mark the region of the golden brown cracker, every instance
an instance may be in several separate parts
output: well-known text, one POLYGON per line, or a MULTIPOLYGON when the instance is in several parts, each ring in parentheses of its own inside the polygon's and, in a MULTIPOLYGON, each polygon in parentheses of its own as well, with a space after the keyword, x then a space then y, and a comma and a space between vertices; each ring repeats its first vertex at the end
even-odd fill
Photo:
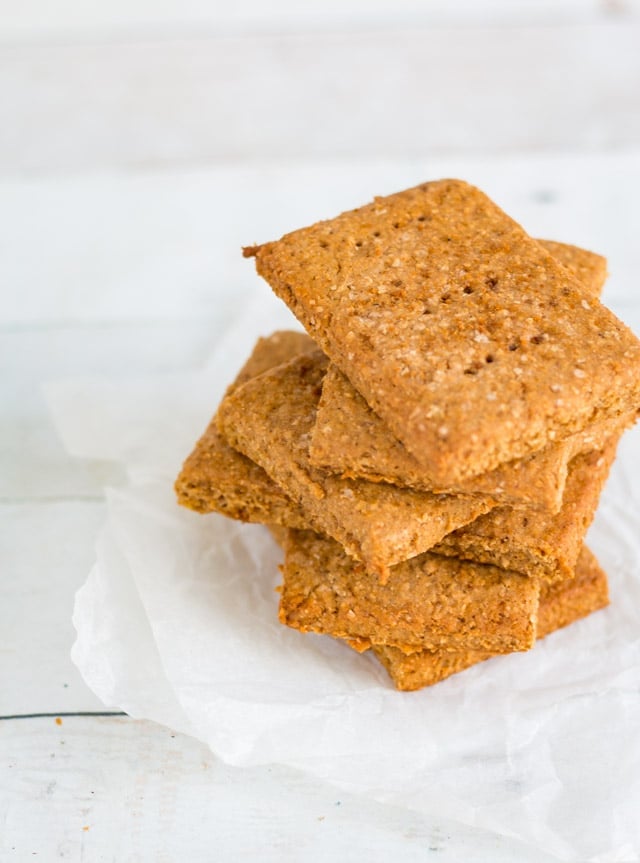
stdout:
MULTIPOLYGON (((175 489, 179 504, 201 513, 218 512, 236 519, 252 522, 271 522, 304 528, 306 524, 298 509, 257 464, 231 448, 218 431, 215 415, 185 462, 175 483, 175 489)), ((305 334, 292 331, 281 331, 258 340, 251 355, 229 388, 227 393, 268 369, 315 347, 311 339, 305 334)))
POLYGON ((398 438, 442 486, 490 470, 502 463, 525 456, 586 427, 591 422, 632 410, 640 400, 640 343, 616 317, 596 300, 587 300, 577 278, 481 192, 460 180, 443 180, 424 184, 289 234, 278 241, 249 249, 258 269, 318 343, 398 438))
POLYGON ((551 582, 565 579, 571 576, 587 530, 595 514, 601 492, 614 459, 617 445, 617 438, 612 438, 603 449, 575 457, 571 462, 562 507, 557 514, 498 506, 489 515, 478 518, 471 526, 450 533, 434 550, 439 553, 514 569, 551 582))
MULTIPOLYGON (((607 606, 609 601, 606 575, 591 552, 583 546, 578 560, 574 578, 542 590, 539 603, 537 626, 537 638, 539 639, 592 613, 607 606)), ((432 685, 473 665, 495 656, 490 652, 469 650, 460 652, 423 650, 412 653, 407 653, 395 647, 384 645, 373 645, 373 652, 386 669, 398 689, 408 691, 432 685)))
POLYGON ((248 382, 223 399, 218 414, 220 430, 229 443, 261 466, 292 501, 299 505, 308 524, 318 531, 333 537, 342 544, 350 555, 366 564, 367 568, 384 579, 393 565, 425 551, 457 527, 467 523, 491 508, 493 502, 482 498, 466 498, 409 490, 363 480, 345 480, 314 469, 309 462, 308 447, 327 361, 320 351, 295 359, 248 382))
POLYGON ((358 641, 361 646, 384 643, 414 652, 416 644, 431 649, 465 650, 472 649, 504 652, 529 649, 534 642, 539 590, 538 581, 495 567, 471 563, 426 553, 394 567, 385 585, 346 555, 338 543, 310 531, 291 530, 286 541, 279 619, 285 624, 303 631, 310 631, 358 641))

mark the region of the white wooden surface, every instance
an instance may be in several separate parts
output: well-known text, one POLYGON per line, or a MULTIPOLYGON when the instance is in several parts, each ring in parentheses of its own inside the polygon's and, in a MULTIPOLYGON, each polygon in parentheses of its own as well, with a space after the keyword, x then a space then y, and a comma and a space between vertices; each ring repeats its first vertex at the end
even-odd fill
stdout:
POLYGON ((90 373, 117 378, 200 366, 256 277, 237 254, 240 246, 428 177, 457 174, 482 185, 533 232, 591 246, 609 255, 612 276, 605 297, 640 332, 640 305, 636 289, 640 216, 640 28, 637 3, 566 0, 554 3, 460 2, 358 2, 298 4, 284 0, 266 7, 250 0, 235 4, 139 0, 109 3, 0 3, 0 325, 0 715, 46 714, 51 717, 0 720, 0 859, 109 861, 401 859, 545 861, 550 858, 499 837, 339 794, 280 767, 240 772, 218 763, 199 742, 126 717, 61 717, 57 714, 104 710, 70 663, 72 595, 87 575, 102 514, 102 487, 123 481, 113 465, 69 459, 55 435, 41 392, 45 381, 90 373))

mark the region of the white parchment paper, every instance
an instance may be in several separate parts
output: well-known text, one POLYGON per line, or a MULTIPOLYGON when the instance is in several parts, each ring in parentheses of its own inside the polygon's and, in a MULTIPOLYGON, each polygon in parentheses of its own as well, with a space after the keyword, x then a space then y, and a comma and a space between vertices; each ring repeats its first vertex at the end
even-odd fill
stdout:
POLYGON ((123 381, 84 379, 50 385, 47 396, 61 437, 72 455, 121 462, 129 479, 127 486, 107 491, 107 520, 98 541, 96 563, 77 596, 73 618, 78 636, 71 655, 91 689, 108 705, 164 724, 205 741, 219 758, 236 766, 280 763, 302 769, 351 791, 518 838, 563 860, 632 861, 640 856, 640 438, 636 430, 625 437, 590 536, 590 544, 610 576, 612 607, 543 640, 531 652, 492 660, 418 693, 397 693, 373 658, 359 655, 331 639, 290 631, 277 622, 278 549, 264 528, 191 513, 176 506, 172 485, 180 464, 207 423, 224 388, 249 351, 256 337, 292 322, 264 290, 220 342, 206 369, 196 374, 123 381))

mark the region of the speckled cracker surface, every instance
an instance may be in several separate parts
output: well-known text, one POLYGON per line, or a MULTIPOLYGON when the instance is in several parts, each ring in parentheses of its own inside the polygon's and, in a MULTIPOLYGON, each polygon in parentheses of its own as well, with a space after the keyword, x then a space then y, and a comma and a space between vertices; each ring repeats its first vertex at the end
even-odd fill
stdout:
POLYGON ((561 506, 569 462, 577 453, 601 448, 612 435, 618 434, 635 420, 635 414, 626 414, 613 420, 601 420, 557 443, 550 444, 531 456, 506 463, 488 472, 440 489, 430 474, 391 433, 385 424, 371 409, 336 366, 331 364, 324 379, 320 402, 310 444, 310 459, 314 466, 347 477, 359 477, 417 489, 469 495, 488 495, 500 504, 542 508, 552 513, 558 512, 561 506))
MULTIPOLYGON (((537 638, 539 639, 592 613, 607 606, 609 601, 607 578, 594 556, 587 548, 583 546, 576 566, 575 577, 559 584, 542 588, 540 596, 537 624, 537 638)), ((486 651, 433 651, 423 650, 408 654, 397 648, 384 645, 373 645, 374 654, 385 667, 397 688, 403 690, 415 690, 432 685, 454 674, 496 655, 486 651)))
POLYGON ((326 358, 318 351, 265 373, 236 389, 223 400, 218 413, 218 421, 221 432, 231 445, 259 464, 290 498, 301 507, 309 526, 338 540, 353 557, 364 562, 367 568, 385 578, 389 567, 428 549, 457 527, 467 523, 491 508, 491 502, 478 498, 461 498, 445 495, 438 495, 358 480, 346 480, 317 471, 309 463, 308 446, 327 363, 326 358))
MULTIPOLYGON (((335 365, 331 364, 324 380, 322 394, 310 445, 310 458, 314 466, 348 477, 360 477, 375 481, 382 481, 418 489, 464 494, 490 495, 501 504, 538 506, 556 513, 561 505, 569 460, 580 451, 600 447, 604 442, 603 434, 596 438, 597 429, 591 430, 586 440, 579 434, 549 445, 533 455, 504 464, 493 470, 440 489, 426 469, 394 436, 335 365)), ((606 278, 606 259, 599 255, 567 244, 539 240, 553 255, 579 277, 586 297, 598 297, 606 278)))
MULTIPOLYGON (((215 416, 185 462, 175 484, 178 501, 181 505, 202 513, 219 512, 232 518, 252 522, 269 522, 305 528, 306 524, 299 510, 259 466, 229 446, 218 431, 215 416)), ((238 386, 263 372, 315 347, 311 339, 305 334, 292 331, 282 331, 258 340, 251 355, 227 392, 231 392, 238 386)))
POLYGON ((326 375, 310 445, 310 459, 316 467, 347 477, 359 477, 417 489, 471 495, 489 496, 501 504, 539 506, 553 512, 560 508, 572 446, 569 439, 548 446, 528 457, 509 462, 486 473, 439 488, 435 479, 393 435, 341 372, 332 363, 326 375))
POLYGON ((257 268, 324 350, 415 457, 442 486, 489 470, 504 462, 522 457, 601 418, 634 408, 640 400, 640 344, 628 329, 596 300, 587 300, 577 278, 480 191, 459 180, 445 180, 424 184, 290 234, 280 240, 245 250, 256 257, 257 268))
POLYGON ((279 619, 285 624, 301 630, 327 634, 357 642, 360 649, 373 643, 384 643, 414 652, 417 645, 433 649, 482 649, 498 652, 529 649, 534 642, 539 590, 539 584, 533 579, 494 567, 465 562, 426 553, 393 568, 387 583, 383 585, 360 565, 347 556, 338 543, 309 531, 289 531, 286 543, 279 619))
POLYGON ((558 514, 552 515, 540 511, 499 507, 486 516, 482 516, 466 529, 454 531, 442 540, 435 549, 439 553, 515 569, 552 582, 571 577, 587 530, 595 514, 601 492, 615 456, 617 441, 616 436, 601 450, 576 456, 570 463, 563 504, 558 514))

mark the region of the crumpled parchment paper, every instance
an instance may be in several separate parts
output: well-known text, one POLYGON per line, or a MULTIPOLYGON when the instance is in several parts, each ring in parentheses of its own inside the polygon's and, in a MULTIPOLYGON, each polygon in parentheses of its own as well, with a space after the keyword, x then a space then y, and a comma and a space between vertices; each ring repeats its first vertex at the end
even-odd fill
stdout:
POLYGON ((77 596, 73 617, 78 636, 71 655, 91 689, 107 704, 204 740, 219 758, 234 765, 284 764, 307 771, 346 790, 517 838, 565 860, 636 861, 640 852, 640 433, 626 435, 588 540, 610 577, 612 606, 544 639, 531 652, 493 659, 418 693, 397 693, 376 661, 328 638, 290 631, 277 621, 280 552, 264 528, 192 513, 176 506, 172 486, 176 473, 257 336, 292 324, 285 310, 257 296, 217 347, 207 367, 199 373, 122 381, 85 379, 49 385, 48 398, 59 433, 71 455, 121 462, 130 480, 125 487, 107 490, 107 520, 98 541, 96 563, 77 596))

